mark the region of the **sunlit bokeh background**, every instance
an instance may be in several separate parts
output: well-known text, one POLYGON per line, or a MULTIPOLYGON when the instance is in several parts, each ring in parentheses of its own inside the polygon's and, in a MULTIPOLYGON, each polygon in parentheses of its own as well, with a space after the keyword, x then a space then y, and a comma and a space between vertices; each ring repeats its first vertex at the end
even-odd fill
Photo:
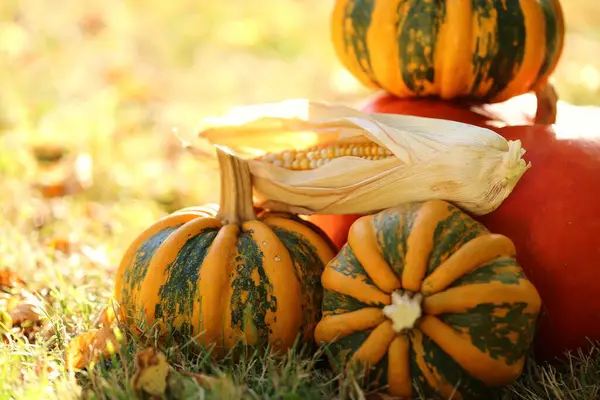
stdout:
MULTIPOLYGON (((333 0, 182 0, 174 1, 152 0, 1 0, 0 5, 0 181, 3 192, 0 204, 8 221, 29 210, 37 210, 44 201, 60 204, 83 204, 87 207, 122 207, 117 220, 132 218, 137 224, 122 223, 135 231, 166 211, 214 199, 218 191, 207 177, 215 175, 190 155, 182 151, 171 130, 190 133, 201 118, 226 111, 230 106, 275 101, 298 96, 353 105, 370 94, 337 62, 329 38, 329 14, 333 0), (63 155, 62 164, 53 164, 46 159, 63 155)), ((600 29, 596 23, 600 15, 600 2, 588 0, 563 0, 568 30, 564 55, 553 78, 561 100, 575 104, 600 104, 600 29)))

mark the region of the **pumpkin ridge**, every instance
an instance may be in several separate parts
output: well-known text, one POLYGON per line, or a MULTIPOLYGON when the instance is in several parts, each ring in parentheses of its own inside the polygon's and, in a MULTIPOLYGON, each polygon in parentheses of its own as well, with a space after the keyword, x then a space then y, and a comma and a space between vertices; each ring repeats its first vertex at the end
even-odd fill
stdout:
MULTIPOLYGON (((454 395, 445 397, 448 398, 480 398, 492 398, 490 391, 483 383, 470 375, 451 357, 445 352, 430 338, 421 332, 415 332, 415 336, 419 337, 420 345, 415 347, 422 352, 423 360, 428 369, 426 372, 431 374, 438 382, 441 381, 443 385, 442 390, 436 392, 437 394, 450 393, 454 395)), ((422 376, 422 379, 417 378, 417 382, 424 383, 425 377, 418 367, 416 361, 417 355, 414 347, 410 349, 412 358, 411 367, 418 372, 417 376, 422 376)), ((428 387, 421 386, 421 390, 428 394, 428 398, 435 398, 435 391, 428 387)))
POLYGON ((201 340, 205 343, 223 343, 224 333, 226 301, 223 301, 224 295, 228 290, 233 266, 232 261, 237 250, 239 227, 233 223, 222 227, 218 232, 208 249, 207 253, 202 261, 202 265, 199 271, 198 290, 202 297, 195 301, 191 320, 195 331, 202 334, 201 340))
MULTIPOLYGON (((426 335, 451 357, 466 371, 473 377, 483 382, 490 387, 501 386, 513 381, 521 374, 524 363, 524 358, 520 358, 514 363, 510 364, 501 359, 495 357, 488 352, 480 350, 478 346, 473 343, 473 338, 462 332, 456 330, 448 325, 436 316, 426 315, 420 320, 420 330, 426 335)), ((493 303, 489 306, 496 306, 493 303)))
POLYGON ((387 320, 382 312, 381 308, 373 307, 369 307, 358 310, 349 312, 343 314, 331 315, 326 316, 321 319, 318 327, 315 332, 315 337, 318 342, 328 342, 340 339, 360 330, 374 328, 387 320))
POLYGON ((397 335, 390 345, 388 353, 388 370, 387 379, 389 387, 389 391, 392 396, 401 397, 410 397, 412 394, 412 381, 410 367, 410 342, 407 335, 397 335))
POLYGON ((539 3, 544 15, 546 38, 546 52, 544 60, 540 68, 537 78, 531 85, 530 90, 535 90, 539 84, 535 82, 545 83, 548 77, 554 70, 562 51, 562 35, 558 35, 558 32, 564 31, 564 23, 562 20, 562 8, 558 0, 541 0, 539 3))
POLYGON ((348 236, 348 244, 358 263, 360 264, 372 281, 379 289, 388 294, 401 287, 401 282, 382 255, 381 249, 379 246, 372 216, 368 216, 359 219, 353 224, 348 236))
POLYGON ((335 260, 333 260, 328 264, 327 268, 334 270, 336 272, 354 279, 362 281, 366 285, 372 286, 378 289, 375 284, 369 276, 361 263, 358 261, 349 245, 345 244, 339 252, 335 260))
POLYGON ((123 268, 122 279, 115 286, 115 295, 117 302, 127 309, 129 306, 130 299, 135 298, 135 294, 139 292, 143 281, 146 275, 150 263, 153 256, 162 243, 168 238, 171 233, 179 228, 182 224, 177 225, 161 229, 149 236, 144 233, 151 232, 151 229, 147 229, 143 234, 145 240, 140 240, 139 246, 132 246, 131 256, 123 258, 119 269, 123 268))
POLYGON ((258 337, 245 338, 247 343, 252 344, 257 343, 266 344, 268 336, 271 330, 266 317, 268 312, 276 312, 279 300, 273 295, 272 290, 273 285, 266 274, 263 263, 264 257, 262 252, 247 230, 242 230, 239 235, 237 243, 237 250, 235 260, 235 267, 236 273, 229 284, 232 290, 230 299, 231 319, 229 323, 230 327, 241 333, 248 332, 257 332, 258 337), (245 314, 245 309, 252 309, 254 316, 250 321, 245 314))
POLYGON ((363 303, 372 304, 381 304, 386 305, 390 304, 390 296, 382 292, 377 288, 373 286, 370 286, 354 278, 340 274, 340 273, 330 268, 326 268, 322 276, 322 283, 324 288, 330 290, 338 292, 355 298, 363 303))
POLYGON ((422 293, 426 296, 443 291, 455 281, 461 277, 470 273, 485 265, 491 260, 503 256, 513 256, 517 253, 513 243, 508 237, 503 235, 491 234, 482 234, 473 238, 461 246, 432 271, 423 282, 422 287, 422 293))
MULTIPOLYGON (((147 298, 153 294, 142 291, 141 296, 146 303, 147 312, 151 312, 153 316, 149 322, 158 319, 164 319, 166 325, 170 325, 179 333, 183 335, 191 335, 192 331, 190 326, 179 323, 179 318, 192 316, 194 308, 194 300, 197 289, 201 266, 211 244, 218 232, 216 228, 204 228, 195 235, 187 238, 182 247, 176 253, 171 253, 172 249, 168 249, 168 253, 176 255, 173 260, 161 268, 165 277, 164 282, 158 290, 156 302, 147 298)), ((150 270, 155 266, 151 263, 150 270)), ((194 222, 203 220, 195 220, 194 222)))
POLYGON ((461 2, 447 2, 446 7, 446 17, 438 38, 438 49, 443 49, 435 54, 437 76, 435 81, 436 87, 436 91, 442 99, 451 99, 464 96, 468 91, 473 69, 470 51, 448 51, 444 49, 456 47, 458 43, 470 44, 472 41, 472 29, 473 13, 471 1, 463 1, 461 2))
POLYGON ((453 211, 453 207, 442 201, 434 200, 422 204, 419 208, 414 219, 413 226, 407 239, 405 259, 405 264, 402 276, 402 282, 403 288, 415 293, 420 291, 422 282, 428 271, 428 263, 431 267, 431 259, 437 247, 433 245, 438 243, 440 233, 445 232, 445 226, 439 222, 453 211))
POLYGON ((290 252, 284 245, 271 228, 261 221, 249 221, 243 224, 243 229, 248 232, 252 240, 259 249, 262 255, 262 263, 265 275, 270 283, 271 296, 277 298, 277 306, 266 314, 267 322, 271 327, 270 343, 275 350, 291 347, 296 339, 296 336, 303 324, 302 303, 302 291, 295 267, 290 252))
POLYGON ((473 7, 476 15, 480 17, 480 26, 489 24, 493 26, 492 37, 488 39, 487 44, 498 44, 493 48, 481 48, 484 44, 481 39, 477 37, 473 63, 477 68, 475 84, 471 91, 476 93, 476 97, 486 96, 497 101, 501 100, 495 96, 502 91, 516 74, 524 59, 524 46, 515 46, 515 42, 522 45, 525 41, 525 25, 523 12, 521 7, 511 7, 486 0, 473 0, 473 7))
POLYGON ((514 303, 484 303, 473 307, 462 313, 445 314, 438 317, 441 321, 459 331, 469 335, 474 346, 497 360, 502 360, 509 365, 516 365, 529 350, 528 343, 530 343, 534 333, 529 328, 537 317, 537 313, 531 312, 529 304, 524 302, 514 303), (507 333, 506 326, 510 326, 512 332, 516 332, 511 335, 507 333), (485 336, 487 338, 485 343, 480 339, 485 336))
POLYGON ((432 273, 443 263, 465 244, 481 235, 489 234, 486 228, 469 217, 453 205, 448 205, 448 214, 445 219, 438 219, 438 223, 433 234, 433 241, 436 245, 429 254, 427 269, 427 275, 432 273))
POLYGON ((448 288, 477 283, 488 283, 496 281, 501 282, 507 285, 519 284, 520 280, 526 279, 523 269, 513 257, 505 256, 500 256, 484 264, 469 274, 460 277, 451 284, 448 288))
POLYGON ((323 267, 336 255, 335 247, 326 234, 310 222, 301 219, 293 216, 291 218, 269 217, 262 221, 270 227, 283 230, 304 241, 310 246, 311 250, 318 258, 323 267))
POLYGON ((401 23, 402 28, 398 36, 398 57, 403 60, 403 78, 406 85, 416 96, 428 95, 433 91, 435 76, 435 57, 437 41, 441 26, 446 16, 446 2, 433 2, 411 1, 409 8, 403 16, 405 20, 401 23), (424 32, 425 27, 431 29, 424 32))
POLYGON ((450 313, 458 313, 465 312, 479 304, 497 303, 499 302, 510 303, 518 303, 527 302, 529 305, 529 310, 537 312, 541 306, 541 302, 538 294, 533 285, 527 280, 522 280, 516 285, 510 285, 508 286, 501 282, 481 283, 460 286, 452 288, 430 295, 423 300, 423 309, 426 314, 436 315, 450 313))
POLYGON ((307 325, 307 321, 317 321, 321 318, 321 314, 322 292, 318 290, 320 283, 321 274, 324 268, 323 260, 318 255, 318 251, 313 242, 295 231, 282 228, 274 224, 269 224, 272 230, 290 254, 293 264, 296 276, 302 287, 309 289, 302 292, 302 329, 306 340, 312 340, 312 334, 316 322, 307 325))
POLYGON ((374 304, 367 304, 351 296, 334 291, 325 289, 323 295, 323 300, 322 304, 323 316, 336 315, 342 314, 364 308, 374 306, 382 307, 384 305, 380 303, 374 304))
POLYGON ((439 374, 433 371, 434 365, 431 361, 426 359, 428 353, 424 344, 425 334, 419 330, 415 330, 410 333, 410 338, 412 355, 411 359, 414 363, 411 369, 418 371, 417 380, 421 383, 425 383, 431 388, 435 388, 434 394, 440 394, 445 398, 462 399, 462 395, 457 391, 455 387, 444 379, 439 379, 441 378, 439 374))
POLYGON ((400 17, 405 14, 401 9, 407 4, 404 2, 397 3, 390 1, 376 1, 374 9, 371 15, 371 23, 367 40, 367 45, 369 49, 376 49, 370 53, 372 67, 375 76, 378 77, 378 81, 389 82, 393 93, 400 96, 410 95, 410 91, 404 82, 401 73, 402 69, 399 57, 395 56, 397 52, 398 35, 402 30, 402 21, 400 17), (388 35, 387 40, 381 40, 388 35), (393 36, 389 33, 393 31, 393 36))
POLYGON ((396 332, 392 329, 392 321, 386 320, 373 329, 373 330, 353 355, 349 363, 357 362, 369 365, 376 365, 383 359, 396 335, 396 332))
POLYGON ((525 32, 535 32, 539 34, 531 35, 525 34, 523 57, 518 70, 515 76, 501 92, 496 97, 500 99, 508 99, 512 97, 512 93, 520 93, 525 92, 529 89, 539 73, 547 53, 546 44, 547 40, 545 31, 546 23, 542 6, 539 1, 530 1, 520 1, 520 7, 522 10, 524 18, 524 26, 525 32))
POLYGON ((358 69, 362 72, 360 75, 362 81, 371 86, 377 84, 377 80, 374 76, 370 60, 370 52, 367 43, 367 37, 369 28, 371 24, 371 16, 374 8, 375 0, 349 0, 343 6, 343 19, 344 23, 342 30, 344 53, 350 51, 354 56, 347 61, 350 65, 355 64, 358 69), (351 30, 346 29, 351 25, 351 30))

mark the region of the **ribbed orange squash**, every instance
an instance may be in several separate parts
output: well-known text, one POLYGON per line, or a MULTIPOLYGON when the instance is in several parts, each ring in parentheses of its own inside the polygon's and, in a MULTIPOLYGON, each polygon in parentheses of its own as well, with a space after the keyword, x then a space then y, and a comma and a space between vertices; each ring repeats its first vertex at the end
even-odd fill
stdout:
POLYGON ((232 347, 240 340, 252 345, 265 346, 269 343, 275 351, 291 347, 299 334, 306 341, 312 341, 314 328, 319 319, 322 294, 319 280, 325 264, 335 255, 331 242, 320 230, 309 223, 291 215, 265 213, 257 218, 253 209, 250 173, 245 162, 219 150, 218 154, 221 173, 221 200, 218 212, 215 207, 199 207, 180 210, 160 220, 140 234, 125 253, 118 271, 114 296, 120 305, 121 315, 133 329, 141 329, 142 325, 158 324, 164 335, 172 328, 186 339, 197 337, 199 342, 216 346, 217 355, 232 347))
POLYGON ((537 290, 526 277, 515 258, 515 246, 507 236, 490 233, 484 226, 447 202, 437 200, 405 205, 360 218, 351 227, 348 242, 326 268, 321 280, 324 288, 323 317, 314 332, 317 343, 328 343, 333 366, 367 365, 372 368, 369 375, 371 385, 388 385, 390 395, 406 397, 414 396, 413 381, 422 389, 427 398, 438 396, 457 399, 490 398, 489 388, 503 386, 518 378, 522 371, 526 354, 530 348, 541 303, 537 290))
POLYGON ((565 28, 562 9, 558 0, 523 0, 510 2, 495 0, 450 1, 358 0, 336 0, 331 19, 332 40, 336 53, 345 67, 364 84, 373 88, 381 88, 401 98, 409 98, 435 96, 444 99, 467 98, 490 102, 499 102, 525 93, 543 88, 558 62, 563 48, 565 28))

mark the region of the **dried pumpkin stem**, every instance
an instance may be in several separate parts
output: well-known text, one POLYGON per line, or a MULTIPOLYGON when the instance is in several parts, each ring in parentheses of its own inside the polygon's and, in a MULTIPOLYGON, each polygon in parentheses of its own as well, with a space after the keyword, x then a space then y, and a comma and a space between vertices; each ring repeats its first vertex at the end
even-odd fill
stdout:
POLYGON ((548 125, 556 123, 558 95, 552 84, 548 83, 535 90, 535 94, 537 102, 537 109, 535 117, 535 124, 546 124, 548 125))
POLYGON ((421 306, 423 296, 419 293, 413 294, 405 291, 404 293, 396 291, 392 293, 392 304, 383 308, 384 315, 392 321, 394 331, 400 333, 406 330, 412 329, 423 313, 421 306))
POLYGON ((217 217, 227 224, 241 224, 247 221, 257 219, 253 207, 252 188, 252 181, 250 171, 246 161, 233 155, 226 147, 216 146, 217 157, 220 173, 220 205, 217 217))

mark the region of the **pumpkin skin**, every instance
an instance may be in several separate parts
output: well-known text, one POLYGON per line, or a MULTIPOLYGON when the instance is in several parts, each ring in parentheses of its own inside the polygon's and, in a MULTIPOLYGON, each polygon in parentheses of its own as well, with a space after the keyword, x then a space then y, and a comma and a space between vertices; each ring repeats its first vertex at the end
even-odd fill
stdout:
POLYGON ((435 98, 402 99, 384 92, 374 95, 358 107, 363 112, 409 115, 450 120, 487 128, 493 127, 519 125, 530 125, 535 123, 535 107, 530 107, 525 109, 516 107, 511 104, 504 103, 490 104, 484 104, 455 100, 443 100, 435 98))
POLYGON ((264 348, 270 344, 273 351, 281 351, 291 347, 299 335, 305 342, 312 342, 315 325, 320 318, 320 307, 322 296, 320 277, 325 265, 335 254, 333 246, 325 234, 312 224, 290 214, 265 212, 257 216, 252 200, 251 176, 247 163, 221 148, 216 148, 220 172, 221 194, 219 207, 193 207, 177 211, 156 222, 137 237, 123 256, 117 275, 114 295, 119 306, 121 317, 135 333, 156 322, 163 337, 173 333, 187 341, 193 336, 201 344, 214 345, 215 355, 219 357, 240 342, 264 348))
MULTIPOLYGON (((523 157, 533 165, 524 175, 511 194, 495 212, 476 218, 492 230, 512 238, 519 250, 518 259, 522 264, 528 276, 538 289, 544 303, 539 322, 539 331, 535 339, 535 357, 541 360, 550 360, 562 356, 565 351, 585 347, 589 344, 586 338, 596 341, 600 340, 600 302, 598 280, 600 276, 600 171, 600 135, 591 136, 594 127, 586 124, 579 118, 565 129, 546 126, 511 127, 497 129, 498 133, 510 140, 520 139, 527 152, 523 157), (560 139, 561 134, 572 137, 560 139)), ((599 114, 597 110, 590 115, 590 121, 597 119, 599 114)))
POLYGON ((326 268, 322 278, 324 290, 323 316, 314 333, 318 343, 328 343, 333 365, 351 367, 355 362, 372 366, 369 376, 372 384, 387 385, 390 395, 405 397, 415 395, 411 383, 415 380, 429 399, 437 394, 445 398, 479 398, 490 394, 489 389, 511 383, 521 374, 525 358, 531 343, 540 306, 540 298, 535 288, 528 280, 514 257, 514 244, 505 236, 492 234, 483 226, 449 203, 436 200, 423 203, 407 204, 360 218, 351 227, 348 242, 326 268), (388 310, 399 290, 410 296, 424 296, 420 307, 423 315, 413 315, 414 325, 405 319, 412 312, 410 308, 388 310))
POLYGON ((557 64, 563 49, 565 27, 562 9, 558 0, 522 0, 507 7, 504 1, 477 0, 456 2, 430 1, 336 0, 331 19, 331 37, 336 54, 344 66, 367 87, 380 88, 401 98, 409 98, 435 96, 444 99, 466 98, 492 102, 499 102, 537 89, 545 83, 557 64))

